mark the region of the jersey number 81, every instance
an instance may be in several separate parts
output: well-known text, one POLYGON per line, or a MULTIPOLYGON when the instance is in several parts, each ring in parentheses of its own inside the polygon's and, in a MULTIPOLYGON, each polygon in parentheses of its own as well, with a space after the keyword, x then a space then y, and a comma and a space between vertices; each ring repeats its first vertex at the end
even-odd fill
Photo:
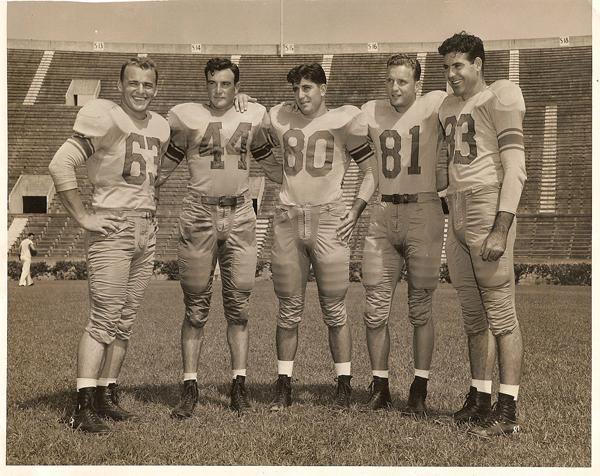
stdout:
MULTIPOLYGON (((380 141, 382 162, 382 172, 386 178, 392 179, 398 176, 401 171, 401 156, 402 138, 396 130, 384 130, 379 137, 380 141), (393 161, 393 166, 391 171, 387 166, 389 156, 393 161)), ((421 172, 421 168, 419 165, 419 140, 420 126, 413 126, 409 131, 411 138, 411 158, 408 170, 408 175, 419 175, 421 172)))

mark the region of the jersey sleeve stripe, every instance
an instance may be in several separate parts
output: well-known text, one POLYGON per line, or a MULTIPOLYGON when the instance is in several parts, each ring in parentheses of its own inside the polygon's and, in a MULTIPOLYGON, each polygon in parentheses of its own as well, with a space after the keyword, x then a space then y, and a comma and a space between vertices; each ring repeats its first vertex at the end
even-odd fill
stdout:
POLYGON ((522 134, 515 133, 509 133, 503 134, 498 137, 498 147, 501 149, 508 145, 513 144, 523 146, 524 144, 524 139, 522 134))
POLYGON ((251 148, 251 152, 256 161, 259 161, 264 159, 270 155, 268 154, 271 154, 272 147, 269 143, 265 143, 255 148, 251 148))
POLYGON ((365 143, 348 152, 357 164, 362 162, 373 156, 373 151, 370 146, 368 142, 365 143))
POLYGON ((94 147, 90 139, 86 137, 79 134, 73 134, 68 141, 78 147, 83 153, 86 159, 93 155, 95 151, 94 152, 94 147))
POLYGON ((523 145, 512 144, 508 144, 504 146, 499 148, 499 152, 503 152, 509 150, 516 149, 514 150, 519 150, 524 152, 525 150, 523 145))
POLYGON ((185 152, 179 148, 175 146, 171 141, 168 146, 167 151, 165 155, 171 160, 177 163, 181 162, 185 156, 185 152))
POLYGON ((498 134, 498 138, 499 137, 507 133, 518 133, 522 134, 522 129, 518 128, 509 128, 505 129, 498 134))

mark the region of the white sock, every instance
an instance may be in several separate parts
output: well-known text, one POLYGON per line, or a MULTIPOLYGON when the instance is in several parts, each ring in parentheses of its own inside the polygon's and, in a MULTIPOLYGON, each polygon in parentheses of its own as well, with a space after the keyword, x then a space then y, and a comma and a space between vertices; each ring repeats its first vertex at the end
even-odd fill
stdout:
POLYGON ((236 369, 232 370, 232 378, 235 379, 238 375, 246 377, 246 370, 245 368, 243 369, 236 369))
POLYGON ((475 387, 478 391, 484 393, 491 394, 492 388, 492 381, 490 380, 482 380, 472 379, 472 381, 471 386, 475 387))
POLYGON ((291 377, 292 376, 293 368, 294 361, 285 361, 277 360, 278 375, 285 375, 289 377, 291 377))
POLYGON ((193 373, 184 373, 183 375, 183 379, 184 381, 188 380, 192 380, 197 381, 197 373, 195 372, 193 373))
POLYGON ((96 379, 88 378, 78 378, 76 379, 77 391, 78 391, 82 388, 92 387, 96 387, 97 385, 97 381, 96 379))
POLYGON ((508 394, 506 395, 511 395, 514 399, 516 401, 518 397, 519 387, 519 385, 512 385, 504 384, 500 383, 499 388, 499 393, 508 394))
POLYGON ((430 371, 428 370, 415 369, 414 374, 416 377, 420 377, 425 379, 429 379, 429 375, 430 371))
POLYGON ((372 370, 372 375, 375 377, 389 379, 389 370, 372 370))
POLYGON ((107 387, 109 384, 114 383, 116 384, 117 380, 116 378, 101 378, 97 380, 97 386, 100 386, 107 387))
POLYGON ((351 362, 345 362, 343 363, 334 363, 336 375, 338 376, 343 375, 351 375, 351 362))

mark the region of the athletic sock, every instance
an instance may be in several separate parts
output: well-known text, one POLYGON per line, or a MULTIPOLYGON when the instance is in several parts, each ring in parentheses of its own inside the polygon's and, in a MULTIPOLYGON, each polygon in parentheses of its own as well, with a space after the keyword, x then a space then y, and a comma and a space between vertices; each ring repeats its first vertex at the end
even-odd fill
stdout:
POLYGON ((515 401, 518 399, 519 385, 512 385, 504 384, 500 383, 499 388, 499 393, 501 393, 512 396, 515 401))
POLYGON ((416 369, 415 367, 414 373, 415 377, 420 377, 424 379, 429 379, 429 375, 430 371, 428 370, 416 369))
POLYGON ((101 378, 97 380, 97 386, 108 387, 110 383, 111 385, 112 383, 116 384, 117 380, 116 378, 101 378))
POLYGON ((76 379, 77 391, 78 391, 83 388, 94 387, 98 386, 97 385, 97 379, 87 378, 78 378, 76 379))
POLYGON ((491 394, 492 388, 492 381, 490 380, 482 380, 472 379, 471 387, 472 386, 476 388, 478 392, 484 393, 491 394))
POLYGON ((351 362, 345 362, 341 363, 334 363, 336 375, 337 376, 345 375, 350 376, 351 374, 351 362))
POLYGON ((294 361, 285 361, 277 360, 278 375, 285 375, 289 377, 291 377, 292 376, 293 368, 294 361))
POLYGON ((372 375, 375 377, 389 379, 389 370, 372 370, 372 375))
POLYGON ((246 370, 245 368, 243 369, 236 369, 232 370, 232 379, 237 379, 235 378, 239 375, 240 376, 246 377, 246 370))
POLYGON ((185 373, 183 374, 183 378, 184 382, 188 380, 192 380, 197 381, 197 372, 193 372, 195 373, 185 373))

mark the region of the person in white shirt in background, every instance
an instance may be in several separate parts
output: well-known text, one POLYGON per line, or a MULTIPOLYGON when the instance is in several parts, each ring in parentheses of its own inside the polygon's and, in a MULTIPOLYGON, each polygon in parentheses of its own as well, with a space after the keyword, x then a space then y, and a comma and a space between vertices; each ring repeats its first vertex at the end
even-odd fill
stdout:
POLYGON ((25 239, 21 242, 20 247, 20 260, 22 263, 22 269, 20 278, 19 282, 19 286, 30 286, 34 284, 31 275, 30 270, 32 254, 33 251, 34 256, 37 252, 35 246, 33 242, 34 233, 29 233, 25 239))

